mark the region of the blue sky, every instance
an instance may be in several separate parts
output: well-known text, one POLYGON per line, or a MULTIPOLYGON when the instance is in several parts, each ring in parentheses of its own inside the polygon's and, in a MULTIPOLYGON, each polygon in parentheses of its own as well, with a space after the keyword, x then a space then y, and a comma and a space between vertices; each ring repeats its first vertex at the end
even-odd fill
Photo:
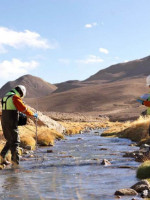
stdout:
POLYGON ((13 80, 25 74, 31 74, 39 77, 51 83, 56 83, 71 80, 84 80, 98 71, 107 67, 113 64, 141 58, 150 55, 150 11, 149 13, 150 4, 150 0, 28 0, 12 0, 0 0, 0 87, 8 81, 13 80))

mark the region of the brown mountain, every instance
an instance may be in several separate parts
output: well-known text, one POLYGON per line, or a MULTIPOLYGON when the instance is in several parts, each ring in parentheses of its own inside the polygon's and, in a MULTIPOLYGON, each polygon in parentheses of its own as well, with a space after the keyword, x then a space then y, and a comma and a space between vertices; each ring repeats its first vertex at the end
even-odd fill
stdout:
POLYGON ((22 77, 13 82, 8 83, 0 90, 0 94, 4 93, 4 88, 6 92, 6 85, 7 87, 7 91, 11 88, 18 84, 22 84, 26 86, 28 93, 28 97, 34 97, 32 98, 27 98, 26 101, 28 103, 33 107, 35 107, 35 97, 41 97, 36 100, 38 103, 38 109, 42 111, 51 112, 49 111, 65 112, 69 112, 76 113, 74 112, 87 113, 93 115, 106 115, 116 120, 125 119, 132 119, 138 116, 142 110, 146 109, 145 107, 136 102, 136 98, 137 98, 144 93, 147 93, 149 89, 146 87, 145 80, 146 76, 150 74, 150 56, 142 59, 135 60, 130 62, 113 65, 103 70, 101 70, 97 73, 89 78, 83 81, 69 81, 57 84, 55 86, 43 81, 42 79, 28 75, 22 77), (14 84, 12 87, 12 83, 14 84))
POLYGON ((40 78, 30 75, 25 75, 19 78, 14 81, 11 81, 5 84, 0 90, 0 98, 4 96, 6 92, 10 91, 13 88, 18 85, 24 85, 27 89, 27 97, 30 98, 32 97, 33 98, 45 96, 50 95, 53 91, 57 89, 57 87, 56 86, 49 83, 45 81, 40 78))
POLYGON ((132 61, 126 63, 122 63, 114 65, 111 66, 103 70, 101 70, 84 81, 102 80, 110 81, 114 81, 121 80, 127 78, 141 77, 146 76, 150 74, 150 56, 146 57, 145 58, 132 61))
MULTIPOLYGON (((150 74, 150 56, 145 58, 125 63, 122 63, 111 66, 103 70, 101 70, 97 73, 84 81, 80 82, 78 81, 66 82, 61 84, 57 84, 58 89, 53 92, 53 93, 46 97, 42 97, 38 99, 39 108, 40 110, 50 112, 50 111, 69 112, 76 112, 89 113, 99 115, 106 115, 114 119, 129 119, 137 117, 140 113, 140 112, 146 108, 136 102, 136 98, 137 98, 144 93, 148 92, 148 88, 146 87, 145 80, 146 76, 150 74)), ((34 107, 34 100, 28 99, 28 103, 34 107)))

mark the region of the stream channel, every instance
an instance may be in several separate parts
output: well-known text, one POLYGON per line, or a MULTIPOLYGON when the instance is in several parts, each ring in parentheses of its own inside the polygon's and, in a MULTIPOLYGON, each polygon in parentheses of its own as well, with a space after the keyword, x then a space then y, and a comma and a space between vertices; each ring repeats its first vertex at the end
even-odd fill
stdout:
MULTIPOLYGON (((28 199, 33 200, 107 200, 115 200, 114 192, 119 189, 124 188, 129 188, 139 180, 136 177, 136 169, 140 163, 135 162, 132 158, 124 158, 123 155, 125 151, 133 151, 138 149, 138 147, 130 146, 132 142, 127 139, 101 137, 102 129, 100 130, 94 130, 87 133, 70 136, 66 136, 66 140, 57 141, 54 147, 39 148, 36 152, 36 158, 31 158, 27 161, 20 161, 20 169, 5 169, 0 171, 0 199, 9 200, 24 200, 28 199), (107 159, 113 164, 109 166, 100 165, 103 159, 107 159), (53 153, 47 153, 48 149, 52 149, 53 153), (123 166, 132 167, 130 168, 119 168, 123 166)), ((133 198, 128 196, 126 197, 121 197, 121 200, 130 200, 133 198)), ((135 198, 139 200, 140 198, 135 198)))

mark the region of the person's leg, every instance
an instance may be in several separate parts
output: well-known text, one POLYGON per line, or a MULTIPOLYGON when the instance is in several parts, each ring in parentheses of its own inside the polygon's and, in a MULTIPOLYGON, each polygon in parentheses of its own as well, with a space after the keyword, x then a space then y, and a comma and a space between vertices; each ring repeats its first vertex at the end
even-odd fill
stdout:
POLYGON ((9 150, 10 150, 11 136, 7 127, 3 124, 2 123, 3 134, 6 140, 6 143, 2 150, 0 154, 1 156, 1 161, 2 163, 7 165, 11 163, 7 161, 6 158, 7 155, 9 150))
POLYGON ((7 141, 1 152, 1 156, 5 159, 10 148, 10 145, 8 141, 7 141))
POLYGON ((11 130, 13 140, 12 138, 12 141, 10 147, 11 152, 12 156, 11 161, 12 159, 13 164, 15 164, 19 165, 19 149, 20 139, 19 135, 18 128, 11 130))

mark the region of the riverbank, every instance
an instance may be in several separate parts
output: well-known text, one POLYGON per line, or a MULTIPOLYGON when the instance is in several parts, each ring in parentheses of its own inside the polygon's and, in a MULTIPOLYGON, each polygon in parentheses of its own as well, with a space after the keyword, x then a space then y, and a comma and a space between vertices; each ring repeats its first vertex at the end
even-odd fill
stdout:
POLYGON ((137 120, 133 121, 119 122, 115 122, 109 123, 109 129, 103 132, 102 136, 111 137, 127 138, 135 142, 140 146, 142 144, 146 144, 144 143, 150 144, 149 128, 150 118, 150 117, 144 117, 140 116, 137 120))
MULTIPOLYGON (((135 170, 138 166, 138 163, 131 158, 123 158, 123 151, 134 151, 139 149, 138 147, 129 145, 133 142, 127 139, 100 137, 104 129, 99 129, 95 130, 90 130, 86 131, 82 134, 65 135, 65 140, 56 141, 54 146, 41 147, 36 150, 36 154, 32 154, 36 157, 29 157, 29 153, 25 158, 29 159, 20 162, 20 167, 18 171, 12 169, 8 170, 0 171, 0 195, 8 198, 12 196, 16 199, 21 197, 27 199, 67 199, 65 200, 74 199, 85 199, 89 200, 94 199, 110 200, 115 199, 114 193, 118 189, 125 187, 129 187, 137 182, 137 179, 135 175, 135 170), (102 164, 103 159, 107 159, 111 164, 103 166, 102 164), (51 153, 47 153, 48 150, 51 153)), ((132 199, 127 196, 121 199, 127 200, 132 199)))
MULTIPOLYGON (((49 128, 49 120, 52 120, 48 116, 41 114, 42 117, 40 118, 38 122, 37 133, 37 142, 39 146, 54 146, 56 140, 60 140, 65 138, 65 135, 71 135, 81 133, 86 130, 87 131, 94 129, 105 128, 109 126, 109 121, 105 119, 101 119, 93 121, 91 121, 90 122, 91 118, 89 118, 89 122, 87 121, 79 121, 79 122, 75 120, 74 122, 73 118, 71 121, 65 120, 60 119, 60 122, 57 118, 57 122, 54 121, 50 122, 54 128, 49 128), (54 123, 58 123, 54 126, 53 125, 54 123), (59 127, 60 125, 61 129, 59 128, 58 130, 58 125, 59 127), (62 131, 59 133, 59 129, 62 131), (62 126, 63 128, 63 132, 62 130, 62 126)), ((21 156, 24 151, 24 149, 30 150, 34 150, 36 146, 36 129, 35 120, 29 118, 28 121, 27 125, 18 127, 19 128, 20 138, 21 141, 20 146, 23 149, 20 152, 21 156)), ((5 140, 3 136, 1 124, 0 127, 0 152, 4 146, 5 142, 5 140)), ((7 157, 7 160, 11 160, 10 152, 7 157)), ((0 165, 0 169, 4 169, 4 166, 0 165)), ((0 158, 0 163, 1 163, 1 159, 0 158)))
MULTIPOLYGON (((130 122, 132 121, 123 122, 125 123, 116 122, 111 124, 109 128, 110 129, 105 130, 102 134, 103 137, 112 137, 127 138, 133 141, 140 147, 139 151, 131 152, 126 152, 124 156, 126 157, 130 157, 134 158, 137 162, 142 162, 142 163, 138 168, 136 174, 137 178, 142 179, 147 179, 149 183, 150 181, 150 138, 149 131, 150 117, 144 117, 140 116, 137 120, 130 122)), ((150 197, 150 184, 149 186, 145 192, 147 194, 141 194, 142 195, 146 197, 150 197)), ((140 190, 140 193, 145 191, 143 185, 143 190, 140 190)))

